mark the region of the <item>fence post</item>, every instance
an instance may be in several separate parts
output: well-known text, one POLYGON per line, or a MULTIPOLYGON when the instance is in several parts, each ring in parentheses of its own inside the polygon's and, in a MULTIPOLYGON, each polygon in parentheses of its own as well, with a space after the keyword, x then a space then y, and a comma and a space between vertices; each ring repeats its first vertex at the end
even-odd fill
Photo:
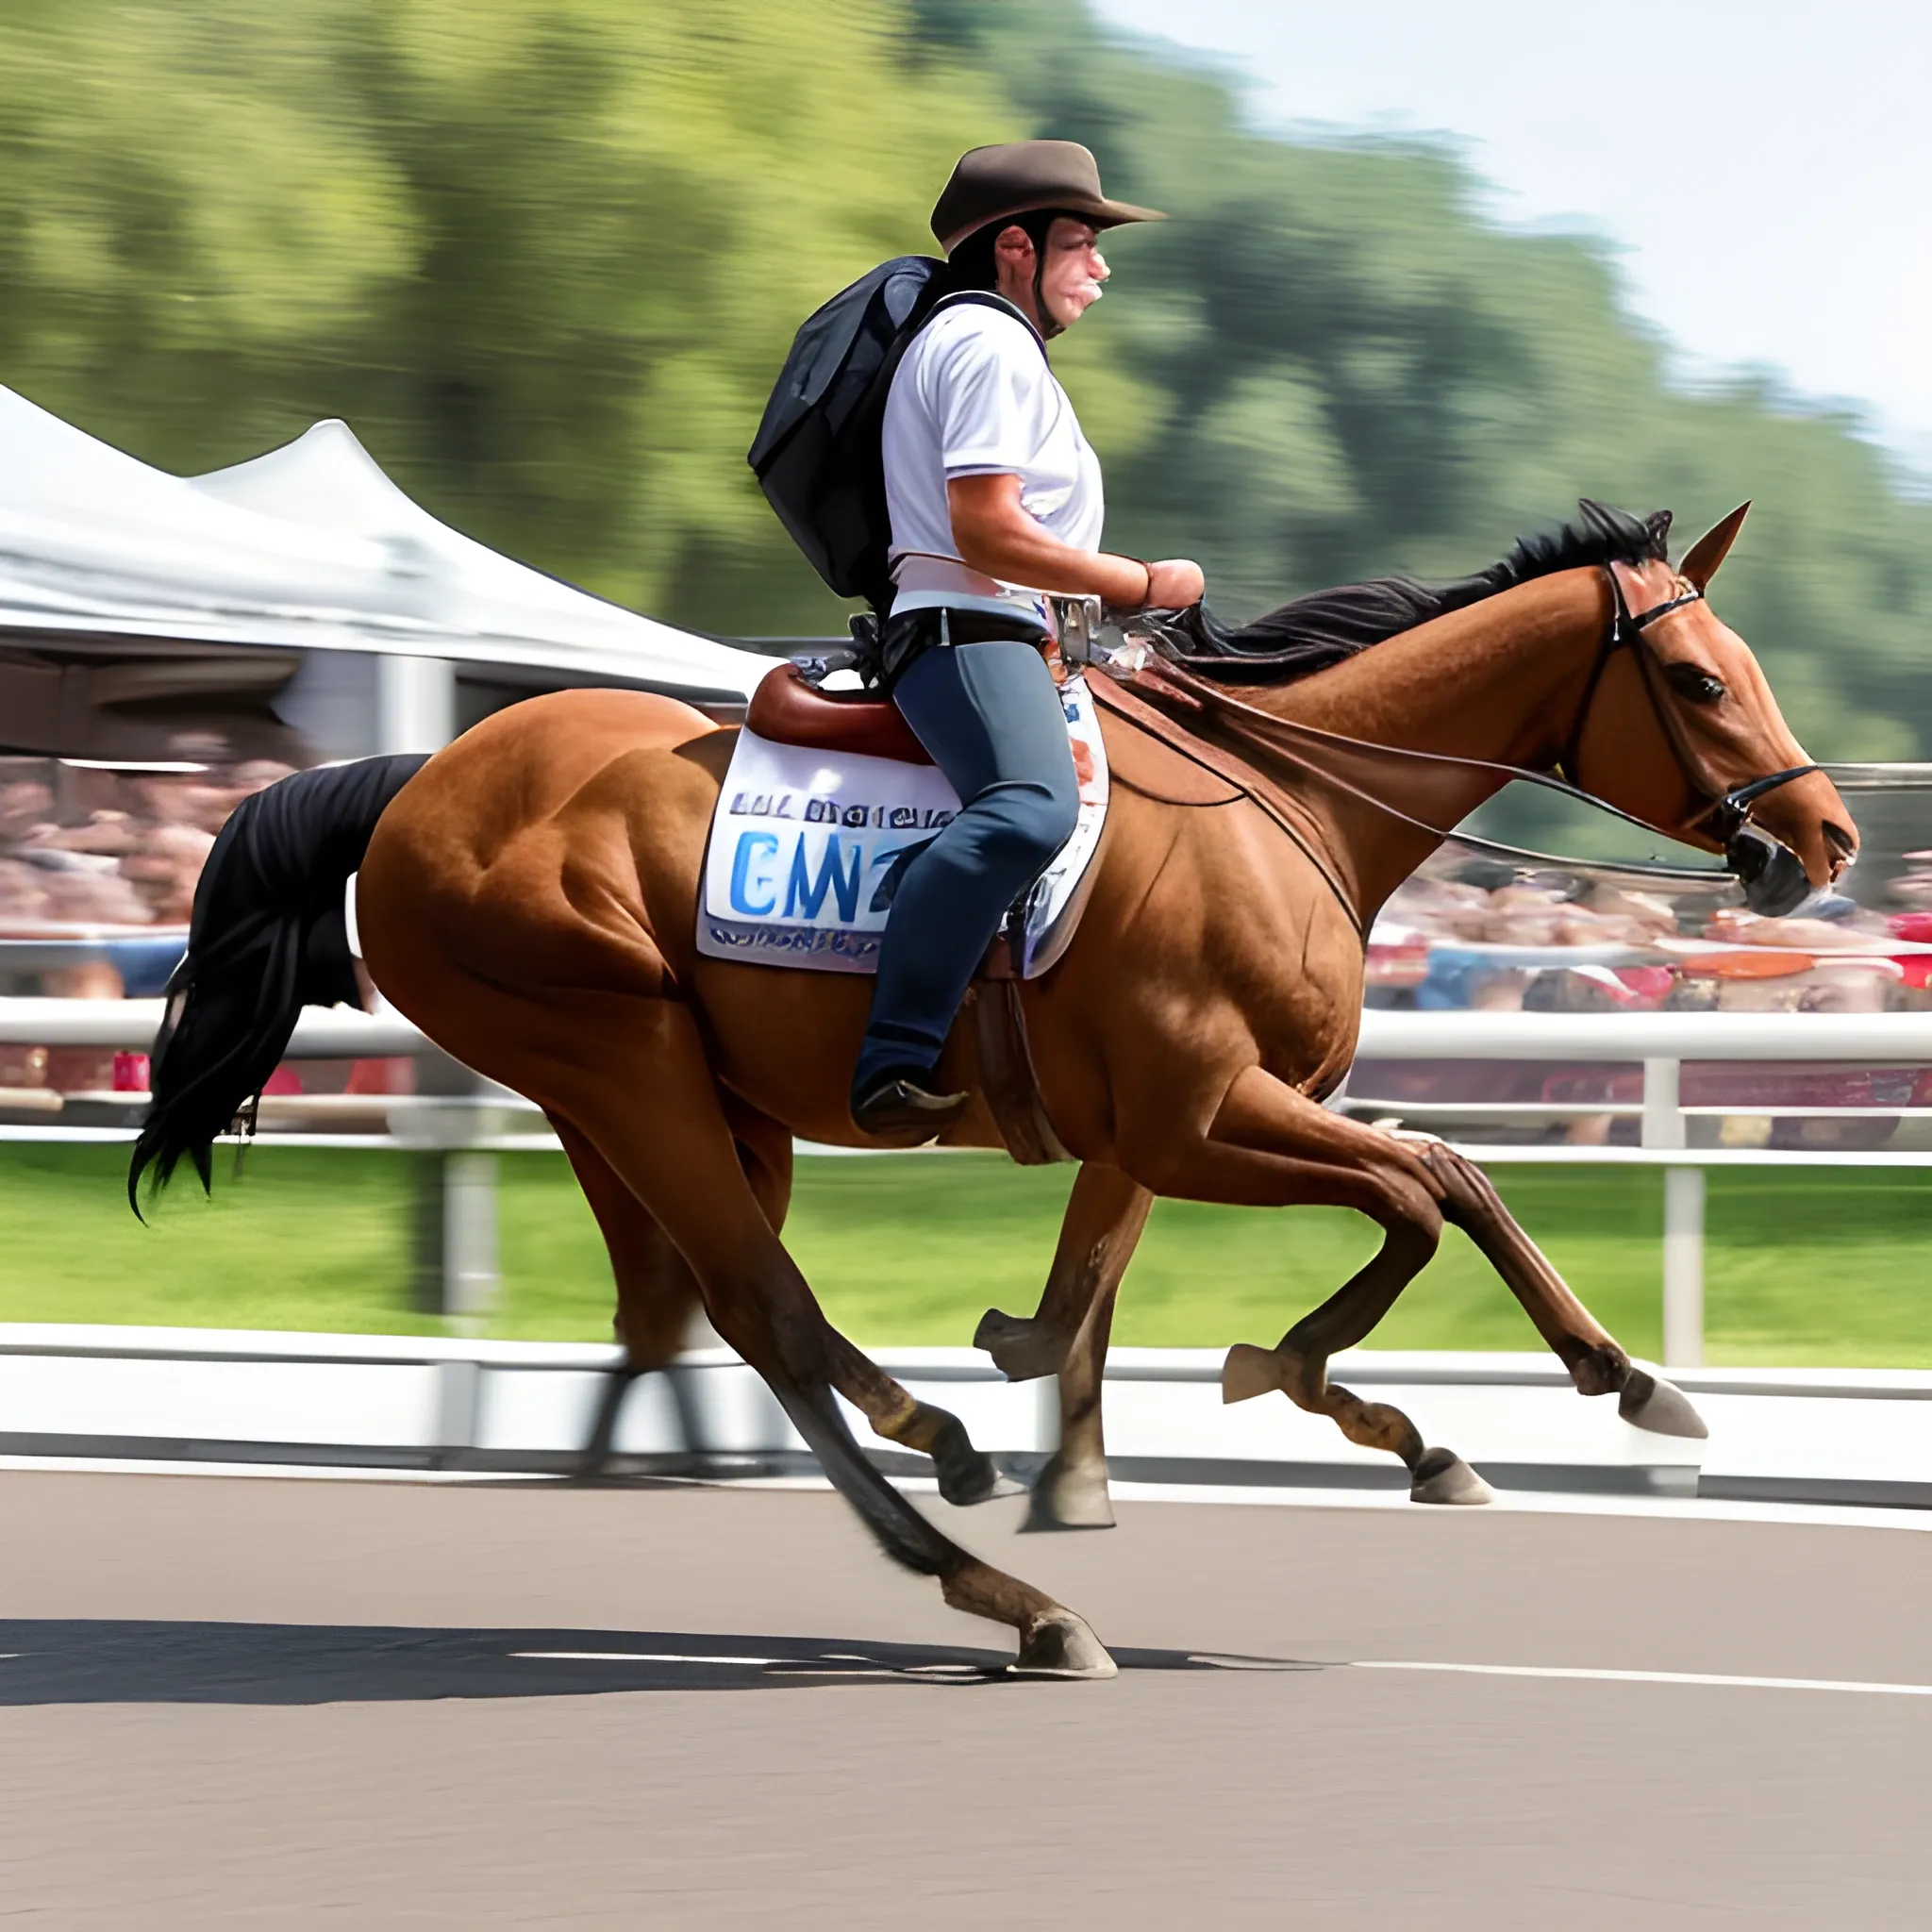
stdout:
POLYGON ((456 736, 456 667, 452 660, 391 653, 378 658, 376 736, 378 750, 384 753, 436 751, 456 736))
MULTIPOLYGON (((1664 1169, 1664 1226, 1662 1255, 1662 1354, 1666 1366, 1701 1367, 1703 1357, 1706 1175, 1701 1167, 1670 1165, 1664 1169)), ((1680 1104, 1680 1063, 1673 1058, 1645 1059, 1641 1144, 1654 1149, 1683 1149, 1688 1142, 1680 1104)))
POLYGON ((1674 1368, 1696 1368, 1703 1364, 1704 1315, 1704 1239, 1707 1176, 1701 1167, 1674 1166, 1665 1169, 1663 1258, 1663 1362, 1674 1368))
POLYGON ((490 1311, 498 1289, 496 1178, 498 1158, 491 1151, 454 1150, 442 1155, 442 1312, 460 1321, 478 1322, 490 1311))
POLYGON ((413 1201, 415 1299, 419 1307, 474 1328, 489 1311, 498 1289, 496 1186, 497 1159, 492 1151, 475 1145, 500 1126, 480 1076, 438 1051, 416 1058, 416 1103, 391 1115, 391 1131, 414 1149, 413 1201))
POLYGON ((1646 1058, 1643 1062, 1641 1144, 1647 1148, 1681 1149, 1686 1143, 1685 1127, 1680 1108, 1680 1062, 1672 1058, 1646 1058))

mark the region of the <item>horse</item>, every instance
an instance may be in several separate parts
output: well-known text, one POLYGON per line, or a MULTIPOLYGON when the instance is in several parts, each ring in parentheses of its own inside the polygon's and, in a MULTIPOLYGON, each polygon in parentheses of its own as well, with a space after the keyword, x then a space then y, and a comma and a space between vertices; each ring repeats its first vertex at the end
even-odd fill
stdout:
MULTIPOLYGON (((998 1474, 955 1417, 911 1397, 830 1325, 782 1242, 793 1137, 855 1145, 845 1093, 869 1000, 863 979, 708 958, 695 946, 700 872, 735 733, 662 695, 583 690, 529 700, 493 715, 431 758, 300 774, 242 807, 284 825, 279 845, 242 830, 210 856, 154 1067, 154 1103, 129 1173, 162 1183, 183 1157, 207 1176, 209 1143, 272 1065, 298 1002, 341 980, 310 968, 327 900, 358 867, 357 915, 365 967, 385 997, 458 1060, 536 1101, 556 1129, 608 1243, 632 1366, 668 1359, 698 1301, 724 1340, 760 1374, 824 1470, 892 1560, 936 1580, 948 1605, 1015 1629, 1019 1675, 1106 1678, 1114 1661, 1079 1613, 973 1556, 925 1517, 861 1455, 834 1398, 843 1394, 884 1439, 931 1456, 943 1495, 970 1502, 998 1491, 998 1474)), ((1328 1356, 1362 1341, 1455 1223, 1475 1240, 1586 1395, 1612 1393, 1636 1425, 1701 1434, 1682 1393, 1631 1362, 1515 1224, 1477 1168, 1439 1141, 1375 1130, 1323 1107, 1353 1058, 1374 912, 1438 843, 1441 829, 1248 734, 1237 760, 1122 687, 1103 723, 1115 786, 1084 915, 1060 962, 1019 990, 1040 1106, 1059 1145, 1081 1163, 1044 1299, 1030 1323, 989 1313, 980 1335, 1010 1373, 1059 1373, 1066 1436, 1046 1481, 1045 1516, 1074 1523, 1106 1506, 1097 1394, 1111 1302, 1152 1198, 1355 1208, 1383 1231, 1375 1257, 1272 1348, 1235 1347, 1224 1376, 1228 1400, 1277 1390, 1407 1465, 1419 1502, 1477 1500, 1480 1480, 1400 1412, 1328 1382, 1328 1356)), ((1613 806, 1780 889, 1828 887, 1857 854, 1857 837, 1831 782, 1804 759, 1746 643, 1715 617, 1704 593, 1743 521, 1739 509, 1670 565, 1664 518, 1600 510, 1449 592, 1367 586, 1377 610, 1329 663, 1278 685, 1250 680, 1242 711, 1287 730, 1420 758, 1435 802, 1467 812, 1520 769, 1564 774, 1613 806)), ((956 1026, 938 1074, 974 1098, 945 1141, 997 1148, 1002 1133, 974 1032, 956 1026)))

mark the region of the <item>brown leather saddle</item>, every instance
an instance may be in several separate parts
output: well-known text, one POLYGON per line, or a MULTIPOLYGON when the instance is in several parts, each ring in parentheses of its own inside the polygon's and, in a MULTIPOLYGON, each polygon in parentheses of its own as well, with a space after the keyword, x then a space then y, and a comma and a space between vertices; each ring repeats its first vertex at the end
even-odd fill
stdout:
POLYGON ((780 663, 758 682, 745 716, 745 728, 769 741, 928 765, 934 762, 891 701, 858 692, 827 692, 808 683, 795 663, 780 663))

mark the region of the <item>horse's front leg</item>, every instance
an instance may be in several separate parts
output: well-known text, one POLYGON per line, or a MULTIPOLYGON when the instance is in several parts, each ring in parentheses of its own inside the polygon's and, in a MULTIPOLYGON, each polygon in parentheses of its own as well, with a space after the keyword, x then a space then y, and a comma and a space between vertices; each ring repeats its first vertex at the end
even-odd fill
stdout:
POLYGON ((1591 1316, 1503 1203, 1487 1175, 1474 1163, 1433 1136, 1399 1132, 1394 1137, 1413 1148, 1443 1189, 1443 1216, 1469 1235, 1518 1299, 1541 1336, 1565 1365, 1579 1391, 1588 1396, 1617 1393, 1622 1419, 1657 1434, 1694 1439, 1706 1439, 1708 1431, 1692 1405, 1674 1385, 1633 1364, 1625 1352, 1591 1316))
POLYGON ((1058 1374, 1060 1424, 1059 1443, 1037 1479, 1026 1528, 1036 1530, 1109 1527, 1114 1520, 1108 1491, 1102 1422, 1102 1385, 1115 1296, 1152 1207, 1153 1195, 1115 1168, 1087 1162, 1075 1177, 1049 1277, 1038 1309, 1030 1320, 991 1310, 983 1317, 974 1340, 1013 1381, 1058 1374))
POLYGON ((1163 1106, 1135 1108, 1122 1122, 1122 1164, 1136 1179, 1158 1194, 1244 1206, 1333 1205, 1356 1208, 1384 1228, 1379 1252, 1324 1304, 1292 1326, 1273 1349, 1236 1343, 1224 1364, 1223 1398, 1230 1404, 1279 1389, 1301 1407, 1330 1416, 1351 1441, 1399 1456, 1410 1473, 1412 1499, 1429 1503, 1482 1503, 1491 1492, 1465 1462, 1447 1449, 1428 1447, 1410 1418, 1390 1404, 1366 1401, 1326 1377, 1331 1355, 1360 1343, 1437 1249, 1443 1219, 1444 1188, 1416 1148, 1324 1109, 1257 1065, 1234 1075, 1205 1130, 1188 1128, 1186 1112, 1169 1093, 1163 1106))

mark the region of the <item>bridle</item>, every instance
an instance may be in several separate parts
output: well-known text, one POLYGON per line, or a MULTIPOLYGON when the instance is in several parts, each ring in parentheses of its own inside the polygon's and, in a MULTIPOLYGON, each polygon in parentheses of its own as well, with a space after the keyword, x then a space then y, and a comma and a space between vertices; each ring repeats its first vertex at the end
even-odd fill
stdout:
MULTIPOLYGON (((1511 864, 1610 871, 1677 886, 1704 885, 1728 874, 1742 883, 1750 909, 1767 916, 1787 915, 1811 893, 1811 886, 1797 854, 1750 821, 1754 803, 1774 790, 1821 769, 1810 762, 1726 789, 1709 780, 1661 688, 1662 669, 1642 637, 1651 625, 1704 597, 1703 591, 1680 578, 1681 591, 1641 612, 1631 613, 1613 568, 1604 565, 1612 597, 1612 616, 1591 666, 1569 738, 1557 764, 1564 775, 1476 758, 1369 743, 1260 711, 1204 680, 1191 680, 1224 716, 1318 778, 1404 824, 1511 864), (1632 650, 1655 717, 1691 799, 1705 801, 1684 828, 1707 825, 1724 852, 1724 871, 1641 860, 1575 861, 1429 824, 1338 772, 1324 753, 1368 754, 1399 766, 1460 768, 1522 781, 1578 801, 1650 833, 1671 838, 1676 835, 1582 788, 1577 779, 1580 746, 1604 674, 1617 651, 1632 650)), ((1141 612, 1122 626, 1159 641, 1172 638, 1167 612, 1141 612)), ((1202 702, 1162 678, 1158 659, 1127 671, 1128 682, 1165 682, 1190 709, 1200 710, 1202 702)))
POLYGON ((1814 763, 1800 764, 1728 789, 1710 780, 1661 687, 1662 670, 1642 635, 1652 625, 1685 607, 1704 600, 1704 590, 1680 577, 1681 591, 1640 612, 1631 613, 1613 565, 1604 567, 1612 598, 1612 617, 1587 680, 1572 730, 1558 761, 1567 782, 1589 797, 1580 776, 1580 748, 1603 675, 1618 650, 1632 651, 1652 712, 1691 798, 1705 802, 1684 824, 1686 829, 1705 827, 1724 848, 1726 869, 1745 884, 1759 909, 1770 910, 1774 902, 1787 912, 1809 892, 1809 882, 1795 853, 1750 822, 1753 806, 1767 793, 1821 769, 1814 763))

